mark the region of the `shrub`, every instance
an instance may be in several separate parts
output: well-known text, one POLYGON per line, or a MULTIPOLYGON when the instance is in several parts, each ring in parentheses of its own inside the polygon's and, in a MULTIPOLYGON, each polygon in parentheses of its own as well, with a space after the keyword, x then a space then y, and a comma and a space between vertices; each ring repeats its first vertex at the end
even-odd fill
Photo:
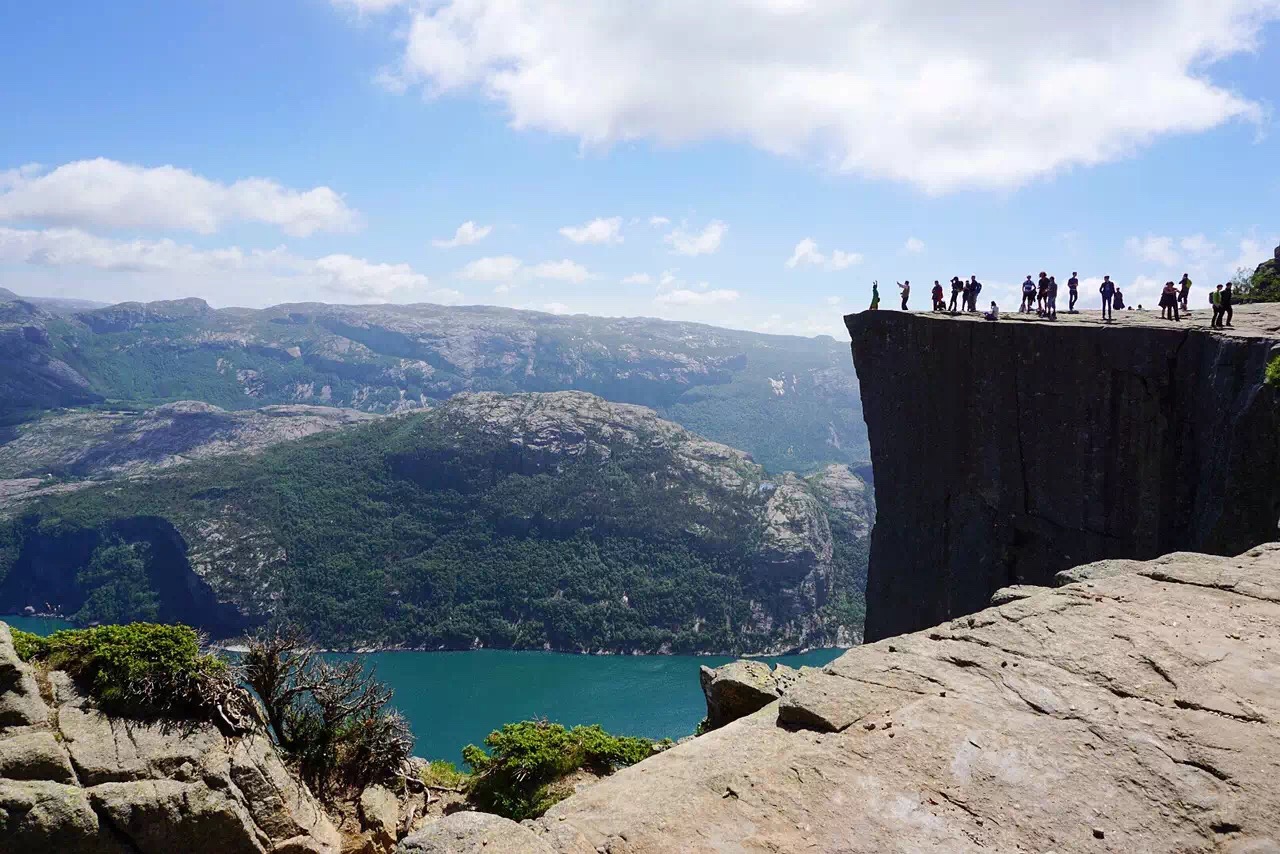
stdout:
POLYGON ((445 760, 434 760, 420 770, 420 778, 424 785, 435 788, 460 791, 469 783, 470 776, 461 770, 452 762, 445 760))
POLYGON ((28 632, 16 629, 11 629, 11 633, 17 655, 22 661, 29 661, 44 654, 48 648, 48 643, 45 638, 28 632))
POLYGON ((1276 353, 1268 361, 1265 371, 1265 384, 1272 386, 1280 386, 1280 353, 1276 353))
POLYGON ((606 775, 619 768, 635 764, 655 752, 654 742, 643 738, 613 736, 597 725, 567 728, 547 721, 526 721, 507 725, 489 734, 485 740, 489 753, 474 745, 464 748, 463 757, 473 771, 470 787, 471 800, 479 807, 517 821, 538 817, 569 793, 552 791, 551 784, 582 768, 606 775))
POLYGON ((29 657, 52 669, 65 670, 81 684, 106 713, 130 717, 155 718, 213 719, 226 698, 236 690, 237 679, 230 665, 218 656, 201 653, 198 634, 188 626, 137 623, 57 631, 46 639, 22 640, 29 657))

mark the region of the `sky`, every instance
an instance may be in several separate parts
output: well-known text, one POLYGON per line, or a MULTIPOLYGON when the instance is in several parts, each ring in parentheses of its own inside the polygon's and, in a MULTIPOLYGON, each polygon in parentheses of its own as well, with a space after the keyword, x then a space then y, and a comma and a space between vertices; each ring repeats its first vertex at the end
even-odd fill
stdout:
POLYGON ((1088 308, 1093 282, 1108 274, 1125 288, 1129 303, 1153 303, 1160 284, 1188 272, 1200 287, 1269 258, 1280 237, 1280 156, 1275 99, 1280 90, 1280 0, 698 0, 133 0, 24 3, 0 1, 0 286, 28 296, 76 297, 107 302, 199 296, 215 306, 263 306, 294 301, 492 304, 560 313, 652 316, 778 333, 843 336, 841 314, 865 308, 878 279, 885 307, 896 306, 896 280, 914 283, 913 308, 926 308, 931 281, 977 274, 989 297, 1012 309, 1027 273, 1081 274, 1088 308))

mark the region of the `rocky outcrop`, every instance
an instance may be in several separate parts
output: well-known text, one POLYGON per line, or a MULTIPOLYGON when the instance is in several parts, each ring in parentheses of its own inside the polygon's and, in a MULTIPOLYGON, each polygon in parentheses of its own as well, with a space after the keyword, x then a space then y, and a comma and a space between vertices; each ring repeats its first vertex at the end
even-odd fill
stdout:
POLYGON ((648 759, 566 799, 531 827, 559 854, 700 854, 704 852, 1006 852, 1187 851, 1258 852, 1280 849, 1280 791, 1274 780, 1280 762, 1280 544, 1268 544, 1235 558, 1182 554, 1130 566, 1128 572, 1072 583, 922 631, 854 649, 824 668, 801 673, 780 701, 736 722, 648 759))
POLYGON ((500 816, 473 812, 458 812, 432 823, 401 841, 396 849, 396 854, 557 854, 553 848, 530 829, 500 816))
POLYGON ((227 737, 210 724, 166 725, 128 721, 103 715, 78 691, 66 673, 38 674, 16 656, 8 627, 0 622, 0 709, 10 712, 0 718, 0 853, 62 851, 80 854, 169 854, 176 851, 218 854, 337 854, 341 845, 336 829, 304 785, 289 772, 264 734, 227 737))
POLYGON ((1056 572, 1087 562, 1110 558, 1148 559, 1179 549, 1231 554, 1274 537, 1280 513, 1280 408, 1276 392, 1263 378, 1280 336, 1280 307, 1237 307, 1234 330, 1209 331, 1207 311, 1182 324, 1160 321, 1150 312, 1122 312, 1115 324, 1103 324, 1094 313, 1060 317, 1056 324, 1016 315, 998 322, 883 311, 847 316, 877 479, 877 522, 871 539, 866 638, 877 640, 981 609, 997 589, 1012 584, 1050 584, 1056 572))
POLYGON ((716 729, 755 712, 780 698, 786 689, 798 676, 799 672, 782 664, 772 669, 766 663, 752 660, 739 660, 714 669, 706 666, 700 667, 700 684, 707 706, 706 729, 716 729))
MULTIPOLYGON (((24 494, 25 499, 38 496, 59 478, 82 480, 145 475, 190 461, 231 454, 256 453, 276 444, 369 422, 378 416, 349 410, 307 405, 271 406, 256 410, 230 412, 202 402, 181 401, 141 412, 65 412, 17 427, 13 438, 0 444, 0 485, 7 479, 37 478, 37 487, 24 494)), ((0 511, 6 507, 0 496, 0 511)))

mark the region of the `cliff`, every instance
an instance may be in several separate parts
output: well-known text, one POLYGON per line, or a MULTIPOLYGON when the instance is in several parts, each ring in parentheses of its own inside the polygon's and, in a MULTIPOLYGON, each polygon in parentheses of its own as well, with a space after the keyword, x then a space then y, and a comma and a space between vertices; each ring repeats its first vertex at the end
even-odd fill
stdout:
POLYGON ((871 540, 866 637, 874 641, 981 609, 996 588, 1012 584, 1048 584, 1058 570, 1104 558, 1148 559, 1177 549, 1232 554, 1274 537, 1280 512, 1280 406, 1264 375, 1280 335, 1280 310, 1275 306, 1238 307, 1233 330, 1209 331, 1207 311, 1182 324, 1160 321, 1155 312, 1119 312, 1116 323, 1104 325, 1095 313, 1061 317, 1055 324, 1012 314, 996 324, 968 318, 880 311, 846 316, 876 471, 877 522, 871 540))
POLYGON ((683 854, 790 852, 957 854, 984 852, 1265 852, 1280 847, 1280 791, 1274 777, 1280 760, 1280 544, 1272 543, 1232 559, 1180 553, 1151 562, 1115 561, 1078 569, 1064 587, 1016 592, 1024 597, 932 629, 853 649, 822 670, 804 669, 783 688, 781 699, 740 720, 625 769, 558 804, 531 826, 451 816, 402 842, 402 852, 513 851, 553 854, 683 854))

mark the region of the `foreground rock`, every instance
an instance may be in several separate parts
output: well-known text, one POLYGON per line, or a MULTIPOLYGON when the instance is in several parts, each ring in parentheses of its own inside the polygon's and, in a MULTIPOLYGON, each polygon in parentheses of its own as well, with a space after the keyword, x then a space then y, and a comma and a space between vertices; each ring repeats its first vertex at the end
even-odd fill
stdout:
POLYGON ((53 851, 92 854, 165 854, 172 852, 227 854, 338 854, 340 836, 311 794, 287 769, 266 737, 261 735, 227 738, 210 724, 170 728, 109 718, 99 713, 62 672, 49 673, 42 697, 32 668, 17 659, 8 627, 0 622, 0 709, 21 710, 0 720, 0 854, 53 851))
MULTIPOLYGON (((1056 571, 1107 558, 1150 559, 1179 549, 1231 555, 1275 536, 1280 509, 1280 391, 1265 382, 1266 368, 1280 341, 1280 305, 1237 306, 1232 330, 1210 330, 1207 306, 1180 323, 1159 320, 1156 311, 1118 311, 1115 324, 1104 324, 1093 310, 1051 322, 1014 314, 994 324, 968 318, 880 311, 847 316, 877 479, 877 523, 872 535, 867 594, 866 639, 877 640, 982 609, 996 589, 1013 584, 1050 584, 1056 571)), ((1193 304, 1206 305, 1205 291, 1196 289, 1193 304)))
POLYGON ((1280 660, 1280 544, 1270 544, 1233 559, 1184 554, 1128 567, 1132 571, 1050 589, 936 628, 852 650, 826 668, 802 673, 779 703, 621 772, 555 806, 536 826, 554 852, 644 854, 699 852, 878 852, 1273 851, 1280 847, 1280 660))
POLYGON ((473 812, 459 812, 443 818, 404 839, 396 849, 397 854, 555 854, 555 849, 528 828, 500 816, 473 812))

